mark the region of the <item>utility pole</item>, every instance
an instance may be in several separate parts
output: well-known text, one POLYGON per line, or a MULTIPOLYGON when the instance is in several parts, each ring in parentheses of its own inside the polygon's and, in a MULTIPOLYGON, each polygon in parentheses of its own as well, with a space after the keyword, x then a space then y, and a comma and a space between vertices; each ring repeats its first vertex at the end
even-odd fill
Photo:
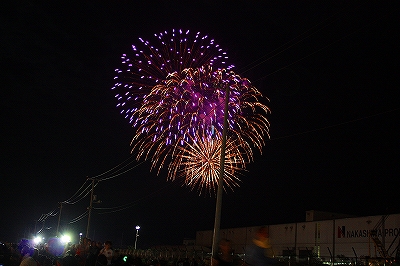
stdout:
POLYGON ((86 238, 89 238, 89 233, 90 223, 91 213, 93 202, 94 187, 94 183, 95 179, 93 178, 89 178, 87 179, 92 181, 91 189, 90 202, 90 203, 88 211, 88 221, 87 225, 86 238))
MULTIPOLYGON (((37 230, 36 232, 37 227, 37 224, 38 220, 35 220, 34 233, 35 237, 36 235, 37 230)), ((24 233, 24 238, 25 236, 25 231, 24 233)), ((30 231, 30 230, 29 229, 29 231, 30 231)))
POLYGON ((230 89, 228 84, 226 84, 225 93, 224 120, 223 132, 222 137, 221 153, 220 158, 220 169, 218 183, 217 194, 216 205, 215 218, 213 235, 212 250, 212 257, 216 257, 218 253, 218 245, 220 234, 220 224, 221 216, 222 202, 223 186, 224 168, 225 158, 226 140, 228 124, 228 111, 229 97, 230 89))
POLYGON ((93 205, 93 203, 101 203, 101 201, 99 200, 94 201, 94 196, 95 198, 94 191, 94 182, 96 181, 98 182, 99 180, 95 178, 89 178, 87 179, 92 181, 91 190, 90 200, 90 204, 88 208, 88 220, 86 234, 86 238, 89 238, 90 221, 91 217, 91 212, 93 205))
POLYGON ((58 220, 56 235, 58 238, 59 234, 59 229, 61 216, 62 208, 62 202, 59 202, 60 206, 60 208, 58 220))

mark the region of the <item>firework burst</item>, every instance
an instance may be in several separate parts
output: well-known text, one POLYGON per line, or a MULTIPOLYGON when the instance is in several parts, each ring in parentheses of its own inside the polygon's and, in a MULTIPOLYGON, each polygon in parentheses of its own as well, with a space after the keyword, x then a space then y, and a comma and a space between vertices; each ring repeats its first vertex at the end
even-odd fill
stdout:
MULTIPOLYGON (((184 180, 184 184, 192 189, 197 188, 200 195, 203 191, 208 192, 215 191, 218 186, 218 181, 220 177, 220 160, 222 144, 222 138, 219 136, 213 136, 196 134, 195 137, 190 136, 190 141, 181 146, 177 146, 173 153, 173 159, 168 168, 168 179, 172 180, 179 179, 184 180)), ((232 189, 237 186, 240 181, 238 175, 245 171, 246 164, 252 161, 253 157, 251 148, 247 142, 240 142, 232 138, 228 138, 226 142, 224 170, 224 190, 228 188, 232 189)))
POLYGON ((228 57, 226 52, 211 38, 206 35, 201 35, 200 32, 192 33, 190 31, 174 30, 168 32, 166 31, 158 34, 154 34, 154 38, 150 41, 139 38, 139 45, 132 45, 132 51, 121 56, 122 63, 121 68, 116 69, 117 76, 115 76, 116 83, 112 89, 116 92, 115 96, 118 101, 117 107, 124 116, 132 123, 135 118, 133 114, 142 103, 143 100, 154 86, 158 85, 167 78, 167 76, 175 72, 179 73, 186 68, 197 68, 206 65, 212 65, 217 68, 233 68, 233 65, 228 65, 227 61, 228 57))
POLYGON ((238 174, 242 172, 253 157, 252 147, 258 148, 261 153, 265 136, 269 137, 269 123, 265 116, 269 112, 269 108, 261 102, 265 99, 258 90, 245 78, 241 77, 232 71, 233 65, 228 65, 226 54, 213 39, 199 33, 192 34, 188 31, 174 30, 154 35, 152 42, 139 38, 140 42, 138 46, 132 46, 132 52, 122 55, 122 66, 118 70, 113 89, 118 102, 117 107, 133 126, 135 134, 132 140, 132 152, 137 152, 137 160, 151 158, 152 164, 151 169, 158 167, 158 171, 168 164, 168 180, 183 178, 184 184, 193 188, 197 187, 200 193, 204 190, 215 190, 219 177, 224 115, 224 103, 228 87, 229 92, 227 140, 224 169, 224 189, 236 187, 239 181, 238 174))
POLYGON ((262 97, 261 93, 246 79, 242 78, 233 72, 222 69, 214 70, 209 65, 197 69, 187 68, 180 73, 174 72, 161 84, 153 87, 151 91, 144 100, 142 105, 133 115, 137 118, 133 124, 137 130, 133 139, 134 149, 138 151, 138 158, 152 156, 152 168, 159 164, 161 169, 164 164, 166 155, 171 154, 171 150, 178 145, 185 145, 193 140, 199 132, 209 137, 222 135, 224 114, 224 101, 226 92, 225 88, 229 85, 228 128, 228 136, 241 142, 250 142, 261 151, 264 144, 264 136, 268 135, 269 125, 268 121, 264 115, 269 112, 268 107, 259 101, 262 97))

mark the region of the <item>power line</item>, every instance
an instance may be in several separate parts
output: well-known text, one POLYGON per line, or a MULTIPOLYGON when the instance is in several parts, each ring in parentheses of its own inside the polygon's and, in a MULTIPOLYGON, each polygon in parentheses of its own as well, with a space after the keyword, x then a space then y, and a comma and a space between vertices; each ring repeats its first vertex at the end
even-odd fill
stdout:
POLYGON ((339 11, 313 26, 282 45, 272 51, 243 67, 244 70, 239 71, 243 73, 247 72, 256 67, 271 59, 284 52, 310 37, 315 34, 319 32, 340 18, 340 16, 338 16, 333 20, 319 28, 318 29, 317 27, 330 19, 338 14, 342 13, 342 11, 346 8, 344 8, 340 11, 339 11), (316 30, 310 33, 305 36, 304 35, 309 32, 315 28, 317 28, 316 30), (271 56, 266 59, 261 61, 262 62, 256 63, 267 56, 271 56), (279 51, 282 47, 286 47, 285 48, 280 51, 279 51), (297 41, 296 40, 301 37, 301 39, 297 41), (256 64, 253 67, 252 64, 256 64), (290 45, 287 47, 284 46, 290 45))
MULTIPOLYGON (((78 193, 80 193, 78 192, 82 190, 85 185, 87 181, 86 179, 85 181, 79 189, 68 199, 62 202, 68 204, 70 203, 68 202, 75 201, 75 196, 76 198, 78 193)), ((78 197, 82 195, 82 192, 81 192, 78 197)), ((87 190, 87 189, 86 187, 83 191, 87 190)))
POLYGON ((342 40, 352 35, 370 25, 383 18, 383 16, 380 17, 360 27, 345 35, 340 38, 333 41, 323 47, 312 52, 308 54, 297 60, 293 61, 293 62, 282 67, 254 81, 255 82, 263 79, 276 73, 305 59, 325 49, 342 40))
MULTIPOLYGON (((104 172, 105 173, 103 173, 92 177, 94 178, 98 178, 114 170, 118 167, 120 166, 129 160, 133 157, 133 154, 131 154, 128 158, 119 164, 109 170, 104 172)), ((122 168, 122 169, 126 167, 128 165, 132 163, 131 161, 130 163, 129 163, 123 167, 122 168)), ((119 171, 118 169, 117 171, 119 171)))
MULTIPOLYGON (((90 193, 91 189, 90 190, 91 186, 90 183, 84 190, 83 189, 79 195, 79 198, 75 199, 73 200, 75 201, 64 201, 63 203, 72 205, 77 203, 81 201, 83 199, 90 193)), ((85 182, 86 184, 86 181, 85 182)))
POLYGON ((173 183, 169 183, 169 184, 157 190, 150 193, 145 196, 130 203, 118 206, 105 208, 94 208, 92 209, 99 210, 109 210, 109 211, 97 213, 100 214, 105 214, 117 212, 127 209, 146 199, 163 190, 171 186, 172 184, 173 183))
POLYGON ((320 128, 309 130, 293 134, 280 137, 278 137, 270 139, 270 141, 275 140, 277 140, 292 137, 300 135, 302 135, 327 129, 344 125, 371 118, 377 116, 382 115, 400 110, 400 108, 396 108, 396 109, 389 110, 377 113, 367 116, 351 120, 335 124, 327 126, 320 128))
POLYGON ((144 163, 144 162, 148 160, 149 159, 145 159, 145 160, 130 168, 122 172, 109 177, 103 178, 98 181, 103 181, 111 179, 121 175, 130 171, 144 163))
POLYGON ((89 210, 87 209, 85 212, 71 220, 70 220, 69 224, 75 223, 86 217, 88 214, 89 210))

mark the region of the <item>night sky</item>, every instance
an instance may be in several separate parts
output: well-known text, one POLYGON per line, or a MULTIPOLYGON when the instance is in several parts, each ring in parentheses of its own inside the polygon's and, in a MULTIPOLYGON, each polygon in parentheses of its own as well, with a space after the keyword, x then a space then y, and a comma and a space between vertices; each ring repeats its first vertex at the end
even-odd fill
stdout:
MULTIPOLYGON (((194 238, 197 230, 212 230, 214 223, 215 197, 198 193, 182 186, 180 181, 166 182, 166 172, 150 171, 150 161, 137 163, 130 155, 130 144, 134 131, 115 106, 117 102, 111 89, 114 84, 114 69, 120 66, 120 56, 128 51, 140 36, 145 39, 161 31, 181 28, 208 34, 226 50, 238 74, 249 79, 270 101, 268 105, 272 112, 269 116, 271 138, 267 140, 262 155, 256 152, 255 160, 241 179, 240 187, 223 195, 221 227, 228 228, 304 221, 307 209, 366 216, 400 212, 399 197, 399 73, 398 38, 399 10, 393 1, 197 1, 189 4, 184 1, 40 1, 3 1, 0 10, 1 50, 0 70, 1 92, 0 241, 14 241, 31 235, 42 227, 46 236, 54 236, 59 216, 48 217, 45 222, 36 222, 42 215, 58 209, 60 202, 69 199, 91 176, 111 177, 96 186, 95 193, 101 202, 92 213, 90 236, 98 241, 111 240, 117 245, 133 245, 136 225, 141 225, 138 248, 161 244, 181 244, 184 238, 194 238), (107 208, 126 206, 113 212, 107 208)), ((89 196, 73 205, 63 205, 60 230, 77 234, 86 232, 87 217, 74 223, 69 222, 84 213, 89 204, 89 196)))

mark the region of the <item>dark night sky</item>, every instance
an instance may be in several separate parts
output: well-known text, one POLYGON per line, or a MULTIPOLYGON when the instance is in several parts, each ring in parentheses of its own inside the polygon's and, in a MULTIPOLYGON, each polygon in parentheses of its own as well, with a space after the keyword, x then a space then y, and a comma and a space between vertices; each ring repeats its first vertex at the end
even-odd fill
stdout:
MULTIPOLYGON (((114 69, 119 66, 121 54, 128 51, 131 45, 158 32, 175 28, 189 29, 210 35, 226 49, 239 74, 248 78, 270 101, 268 105, 273 112, 269 116, 271 138, 242 178, 241 188, 223 195, 221 228, 304 221, 306 209, 362 215, 375 215, 400 212, 399 199, 399 130, 398 35, 399 13, 394 1, 244 1, 197 1, 190 4, 180 1, 47 1, 40 2, 23 0, 2 2, 0 10, 1 48, 1 147, 0 240, 16 240, 32 233, 40 216, 58 208, 58 202, 68 199, 79 189, 86 179, 106 172, 129 158, 133 130, 115 107, 116 103, 110 88, 114 85, 114 69)), ((98 184, 94 192, 102 202, 94 207, 106 208, 134 203, 122 211, 105 214, 98 210, 93 211, 90 235, 97 240, 109 240, 126 245, 133 244, 136 224, 142 225, 138 247, 159 244, 181 244, 184 237, 194 237, 197 230, 209 230, 213 228, 216 198, 196 193, 176 182, 166 182, 165 173, 150 172, 149 161, 126 173, 98 184)), ((64 206, 61 218, 61 231, 86 232, 87 217, 70 225, 71 220, 83 213, 89 204, 89 196, 77 204, 64 206)), ((53 234, 58 222, 56 216, 45 220, 46 234, 53 234)), ((138 164, 130 158, 130 167, 138 164)))

